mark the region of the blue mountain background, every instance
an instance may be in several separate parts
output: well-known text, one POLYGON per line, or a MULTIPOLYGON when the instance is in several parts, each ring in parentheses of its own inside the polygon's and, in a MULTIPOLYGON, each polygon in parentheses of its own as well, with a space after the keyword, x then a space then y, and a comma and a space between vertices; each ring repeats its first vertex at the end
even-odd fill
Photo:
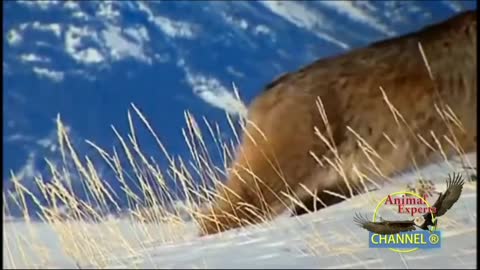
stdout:
MULTIPOLYGON (((66 126, 80 156, 89 155, 100 170, 106 166, 98 154, 85 140, 91 141, 108 151, 121 149, 121 144, 112 129, 112 124, 123 136, 129 133, 127 111, 133 112, 132 103, 144 114, 170 153, 187 161, 192 157, 181 131, 186 127, 184 112, 188 110, 201 124, 203 117, 218 124, 225 141, 234 137, 225 116, 227 112, 235 118, 245 110, 241 103, 235 102, 233 88, 234 83, 246 107, 268 83, 283 73, 293 71, 315 60, 339 54, 381 40, 411 32, 430 24, 438 22, 465 10, 476 9, 476 1, 439 1, 85 1, 3 1, 3 184, 4 192, 15 192, 11 180, 11 172, 26 186, 34 189, 34 176, 41 175, 46 180, 50 174, 45 158, 54 162, 62 162, 57 140, 56 120, 58 115, 66 126)), ((142 152, 153 157, 163 170, 167 170, 169 165, 155 141, 132 112, 142 152)), ((220 156, 213 142, 208 144, 214 163, 222 167, 220 156)), ((115 190, 120 190, 117 179, 105 169, 104 180, 112 184, 115 190)), ((203 123, 200 127, 204 135, 210 133, 203 123)), ((12 210, 12 215, 21 215, 20 211, 12 210)), ((128 202, 120 200, 120 204, 125 207, 128 202)), ((171 188, 175 190, 175 185, 170 181, 171 188)))

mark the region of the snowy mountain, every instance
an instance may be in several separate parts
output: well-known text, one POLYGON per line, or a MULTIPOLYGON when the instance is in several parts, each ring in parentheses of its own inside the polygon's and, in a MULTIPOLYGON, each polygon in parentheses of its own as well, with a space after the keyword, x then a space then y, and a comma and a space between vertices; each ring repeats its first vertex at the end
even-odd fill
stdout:
MULTIPOLYGON (((127 111, 132 111, 131 103, 141 110, 170 153, 187 160, 191 157, 181 129, 186 126, 184 112, 188 109, 198 120, 203 117, 218 124, 224 138, 234 137, 224 113, 234 115, 243 114, 248 104, 266 84, 285 72, 292 71, 317 59, 333 55, 383 39, 416 30, 428 24, 443 20, 462 10, 476 8, 476 1, 301 1, 144 1, 4 1, 3 111, 3 136, 3 186, 12 192, 11 173, 36 192, 33 176, 49 174, 46 158, 55 163, 61 161, 55 121, 60 114, 80 155, 89 155, 98 166, 100 158, 84 140, 88 140, 105 149, 120 148, 121 144, 112 129, 112 124, 121 135, 129 131, 127 111), (244 104, 235 98, 234 83, 244 104)), ((162 169, 168 167, 168 162, 158 149, 155 141, 144 132, 137 133, 146 156, 153 157, 162 169)), ((219 165, 221 159, 213 150, 212 161, 219 165)), ((107 181, 114 176, 106 169, 104 177, 107 181)), ((199 125, 204 134, 209 132, 205 125, 199 125)), ((207 148, 214 148, 212 143, 207 148)))

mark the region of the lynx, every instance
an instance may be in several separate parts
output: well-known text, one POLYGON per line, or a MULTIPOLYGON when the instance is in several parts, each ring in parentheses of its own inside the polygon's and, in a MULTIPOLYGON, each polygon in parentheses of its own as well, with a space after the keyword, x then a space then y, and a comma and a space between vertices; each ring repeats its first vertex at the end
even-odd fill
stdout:
POLYGON ((386 181, 390 176, 403 170, 420 166, 435 159, 476 150, 477 72, 477 53, 476 10, 461 13, 442 22, 428 26, 416 32, 380 42, 336 56, 316 61, 295 72, 285 74, 274 81, 249 105, 247 120, 235 157, 228 171, 228 179, 224 185, 218 187, 218 196, 210 208, 199 214, 196 218, 202 230, 202 235, 215 233, 250 224, 257 224, 271 219, 292 208, 294 216, 316 207, 320 202, 320 208, 336 203, 354 195, 366 191, 365 183, 374 178, 378 181, 386 181))

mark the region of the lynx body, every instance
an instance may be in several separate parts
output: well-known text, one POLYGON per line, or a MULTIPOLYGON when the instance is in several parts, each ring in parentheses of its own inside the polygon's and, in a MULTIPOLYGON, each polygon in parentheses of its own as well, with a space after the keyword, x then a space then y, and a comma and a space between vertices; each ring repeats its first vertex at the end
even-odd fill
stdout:
POLYGON ((476 147, 477 73, 476 10, 462 13, 440 23, 432 25, 410 34, 384 41, 337 56, 317 61, 297 71, 283 75, 269 85, 249 106, 247 120, 237 152, 228 172, 228 178, 224 186, 218 187, 218 198, 197 218, 203 234, 211 234, 249 224, 256 224, 273 218, 295 205, 297 214, 303 211, 298 202, 304 203, 306 209, 311 209, 315 203, 312 194, 316 194, 322 206, 330 205, 365 190, 364 184, 370 180, 385 181, 394 173, 426 164, 434 159, 474 151, 476 147))

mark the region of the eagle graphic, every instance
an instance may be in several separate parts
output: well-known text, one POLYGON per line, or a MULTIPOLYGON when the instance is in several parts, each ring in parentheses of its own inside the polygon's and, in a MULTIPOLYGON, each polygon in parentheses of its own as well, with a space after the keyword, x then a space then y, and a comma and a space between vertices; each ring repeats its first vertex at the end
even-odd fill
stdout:
POLYGON ((381 234, 394 234, 403 232, 416 230, 416 227, 425 230, 429 230, 429 226, 436 226, 437 222, 437 218, 445 214, 456 202, 460 197, 464 183, 462 175, 453 173, 449 175, 447 182, 447 188, 445 192, 440 194, 438 198, 432 207, 436 208, 435 219, 434 222, 431 212, 427 213, 421 216, 417 216, 412 220, 391 221, 382 219, 378 222, 374 222, 370 221, 365 217, 357 213, 354 220, 359 226, 371 232, 381 234))

